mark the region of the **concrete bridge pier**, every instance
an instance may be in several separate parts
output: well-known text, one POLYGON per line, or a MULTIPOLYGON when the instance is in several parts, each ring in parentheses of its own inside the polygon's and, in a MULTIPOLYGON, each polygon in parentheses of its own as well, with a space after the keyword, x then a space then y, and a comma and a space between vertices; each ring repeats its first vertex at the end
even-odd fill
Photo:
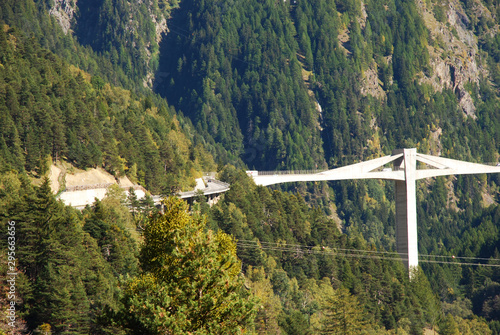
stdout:
POLYGON ((393 151, 393 155, 403 154, 404 155, 394 161, 394 170, 403 170, 405 176, 404 180, 395 180, 395 192, 396 214, 395 222, 396 228, 396 248, 406 267, 411 271, 418 266, 418 252, 417 229, 416 192, 416 169, 417 153, 415 148, 410 149, 399 149, 393 151))

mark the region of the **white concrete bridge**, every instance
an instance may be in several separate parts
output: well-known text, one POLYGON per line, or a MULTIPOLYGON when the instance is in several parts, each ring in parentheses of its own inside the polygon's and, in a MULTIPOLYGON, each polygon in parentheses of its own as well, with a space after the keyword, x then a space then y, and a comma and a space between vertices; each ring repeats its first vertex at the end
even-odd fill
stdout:
POLYGON ((433 177, 449 175, 470 174, 500 173, 500 165, 495 166, 461 161, 428 155, 420 154, 414 149, 402 149, 394 150, 392 155, 378 158, 372 160, 330 170, 312 173, 292 173, 247 171, 252 176, 256 184, 264 186, 287 182, 308 181, 322 181, 356 179, 380 179, 395 180, 396 220, 396 236, 397 250, 409 270, 418 266, 416 194, 416 180, 433 177), (392 167, 386 167, 388 163, 392 163, 392 167))

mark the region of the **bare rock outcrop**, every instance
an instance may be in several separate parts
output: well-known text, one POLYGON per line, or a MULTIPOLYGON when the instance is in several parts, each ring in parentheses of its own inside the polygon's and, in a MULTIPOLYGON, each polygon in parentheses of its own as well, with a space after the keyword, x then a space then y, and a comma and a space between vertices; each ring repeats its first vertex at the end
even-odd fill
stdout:
POLYGON ((370 95, 379 99, 385 99, 386 94, 382 87, 382 83, 378 76, 377 71, 376 64, 377 63, 373 62, 372 67, 367 69, 363 72, 363 76, 360 83, 360 93, 365 96, 370 95))
POLYGON ((70 31, 73 20, 76 10, 76 0, 54 0, 54 5, 50 8, 49 13, 51 15, 56 19, 66 35, 70 31))
MULTIPOLYGON (((450 0, 446 8, 446 22, 440 22, 436 19, 432 11, 423 0, 418 0, 417 3, 424 21, 430 32, 433 42, 429 47, 430 63, 432 70, 430 75, 422 75, 421 82, 431 84, 435 90, 451 89, 456 94, 460 106, 466 115, 475 118, 476 106, 467 88, 468 84, 475 86, 479 85, 480 78, 488 76, 488 71, 479 51, 477 37, 471 29, 471 20, 465 12, 459 0, 450 0)), ((483 12, 488 10, 478 3, 479 10, 483 12)))

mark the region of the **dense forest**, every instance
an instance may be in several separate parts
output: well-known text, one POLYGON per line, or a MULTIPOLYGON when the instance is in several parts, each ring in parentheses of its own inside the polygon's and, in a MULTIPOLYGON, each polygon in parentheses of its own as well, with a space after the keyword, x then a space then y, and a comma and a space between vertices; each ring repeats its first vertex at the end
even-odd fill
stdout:
MULTIPOLYGON (((71 334, 356 334, 500 334, 500 238, 499 175, 441 177, 417 182, 417 213, 421 266, 411 279, 395 251, 394 183, 379 180, 297 184, 268 188, 255 185, 243 170, 326 169, 386 155, 398 148, 416 148, 419 152, 475 162, 496 163, 499 159, 500 131, 500 4, 491 0, 247 0, 149 0, 138 2, 122 0, 8 0, 0 2, 0 213, 2 282, 7 279, 9 226, 16 222, 16 333, 71 334), (124 176, 154 193, 167 196, 192 187, 203 171, 215 171, 232 188, 211 208, 201 196, 189 209, 184 202, 169 196, 161 214, 147 199, 139 201, 132 192, 110 187, 106 197, 80 211, 59 202, 45 177, 51 164, 63 161, 79 169, 101 167, 117 178, 124 176)), ((0 308, 8 308, 7 289, 0 292, 0 308)), ((0 333, 11 333, 10 325, 1 323, 0 333)))
POLYGON ((196 145, 188 123, 181 124, 173 109, 165 102, 148 95, 138 96, 131 91, 105 83, 98 75, 92 76, 67 63, 35 43, 28 42, 28 38, 4 24, 0 33, 0 57, 2 64, 1 85, 4 98, 1 102, 1 119, 2 134, 0 138, 2 170, 32 171, 41 176, 46 172, 51 159, 55 161, 63 157, 77 167, 81 168, 103 166, 112 174, 118 176, 127 174, 133 180, 142 184, 155 193, 171 194, 171 190, 189 186, 192 181, 191 170, 201 171, 214 169, 214 161, 201 144, 196 145))

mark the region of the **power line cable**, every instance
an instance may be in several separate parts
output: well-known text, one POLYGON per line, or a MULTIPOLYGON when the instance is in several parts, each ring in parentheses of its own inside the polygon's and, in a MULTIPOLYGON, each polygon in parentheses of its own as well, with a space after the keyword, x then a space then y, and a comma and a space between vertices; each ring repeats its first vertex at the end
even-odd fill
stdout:
MULTIPOLYGON (((458 259, 479 260, 489 261, 492 260, 500 260, 500 259, 485 258, 477 257, 456 256, 452 255, 433 255, 419 254, 419 258, 423 257, 446 258, 458 259)), ((307 248, 322 247, 320 246, 308 246, 297 244, 292 244, 284 243, 286 244, 281 244, 277 242, 271 242, 257 241, 259 242, 248 240, 238 240, 238 242, 249 243, 257 243, 266 245, 271 245, 291 247, 298 248, 307 248)), ((386 251, 367 250, 357 249, 346 249, 334 247, 328 247, 339 251, 356 252, 360 252, 377 254, 400 255, 407 255, 407 253, 402 253, 386 251)))
MULTIPOLYGON (((398 254, 400 253, 380 251, 353 249, 346 249, 315 246, 308 246, 297 244, 284 244, 269 242, 242 240, 237 241, 237 246, 241 248, 248 248, 287 252, 292 252, 304 254, 325 254, 335 256, 339 256, 359 258, 385 260, 401 261, 400 255, 404 255, 405 253, 398 254), (396 257, 389 257, 391 256, 398 256, 396 257)), ((419 261, 423 263, 451 264, 455 265, 474 266, 500 267, 500 264, 476 263, 469 262, 451 261, 427 259, 420 259, 420 257, 451 258, 455 260, 462 259, 485 261, 500 261, 500 259, 473 257, 467 257, 436 255, 419 255, 419 261)))

